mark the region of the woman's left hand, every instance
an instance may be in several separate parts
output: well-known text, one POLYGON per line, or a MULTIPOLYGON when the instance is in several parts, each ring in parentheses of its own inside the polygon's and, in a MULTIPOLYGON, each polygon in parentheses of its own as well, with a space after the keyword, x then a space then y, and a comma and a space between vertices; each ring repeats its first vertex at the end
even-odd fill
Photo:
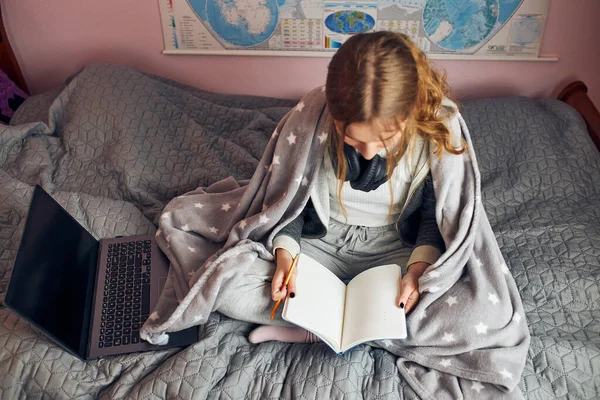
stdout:
POLYGON ((429 265, 428 263, 422 262, 418 262, 410 265, 407 272, 403 277, 399 283, 399 293, 397 299, 397 305, 405 310, 406 315, 412 310, 419 300, 419 285, 418 281, 421 276, 429 265))

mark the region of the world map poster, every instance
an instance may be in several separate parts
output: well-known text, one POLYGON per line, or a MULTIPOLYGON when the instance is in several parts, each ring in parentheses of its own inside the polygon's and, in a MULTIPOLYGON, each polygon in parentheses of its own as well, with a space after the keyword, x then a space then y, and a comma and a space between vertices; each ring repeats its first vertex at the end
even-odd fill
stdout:
POLYGON ((316 0, 159 0, 166 54, 209 54, 303 56, 329 56, 353 34, 383 30, 405 33, 432 58, 481 59, 507 58, 520 59, 538 58, 550 0, 316 0))

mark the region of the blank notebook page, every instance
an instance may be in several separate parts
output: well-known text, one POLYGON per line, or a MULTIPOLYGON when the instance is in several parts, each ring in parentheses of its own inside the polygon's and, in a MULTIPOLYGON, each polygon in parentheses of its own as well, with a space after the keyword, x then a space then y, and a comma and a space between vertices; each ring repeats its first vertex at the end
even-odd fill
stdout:
POLYGON ((406 324, 404 310, 397 306, 396 302, 401 274, 400 266, 395 265, 387 265, 367 270, 358 275, 348 284, 346 306, 345 324, 344 328, 343 347, 352 346, 361 342, 381 339, 406 337, 406 324))
POLYGON ((298 275, 296 279, 296 295, 294 299, 289 298, 286 302, 284 310, 285 319, 312 331, 332 342, 336 346, 340 346, 342 319, 344 311, 344 302, 346 287, 333 273, 308 256, 301 255, 297 266, 298 270, 298 275))

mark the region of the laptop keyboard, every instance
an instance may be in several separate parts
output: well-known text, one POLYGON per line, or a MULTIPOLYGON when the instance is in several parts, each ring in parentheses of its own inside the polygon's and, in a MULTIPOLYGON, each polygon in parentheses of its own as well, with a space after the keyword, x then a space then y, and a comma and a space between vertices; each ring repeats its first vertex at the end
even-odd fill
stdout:
POLYGON ((108 256, 106 262, 106 278, 104 284, 100 335, 98 344, 100 348, 119 346, 140 343, 139 330, 148 317, 150 309, 151 243, 149 239, 144 241, 132 241, 112 244, 108 244, 108 256))

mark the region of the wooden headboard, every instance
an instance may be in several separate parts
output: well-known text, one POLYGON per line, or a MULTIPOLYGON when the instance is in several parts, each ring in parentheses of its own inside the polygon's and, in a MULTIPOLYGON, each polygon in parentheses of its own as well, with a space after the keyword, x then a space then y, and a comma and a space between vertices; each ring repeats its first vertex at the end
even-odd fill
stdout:
POLYGON ((0 0, 0 69, 5 72, 8 77, 20 87, 23 91, 28 92, 28 89, 21 71, 18 64, 15 56, 7 37, 2 14, 2 3, 0 0))
POLYGON ((557 97, 560 100, 570 105, 578 111, 583 117, 586 123, 589 133, 599 151, 600 149, 600 113, 587 94, 588 88, 582 81, 575 81, 564 87, 557 97))

